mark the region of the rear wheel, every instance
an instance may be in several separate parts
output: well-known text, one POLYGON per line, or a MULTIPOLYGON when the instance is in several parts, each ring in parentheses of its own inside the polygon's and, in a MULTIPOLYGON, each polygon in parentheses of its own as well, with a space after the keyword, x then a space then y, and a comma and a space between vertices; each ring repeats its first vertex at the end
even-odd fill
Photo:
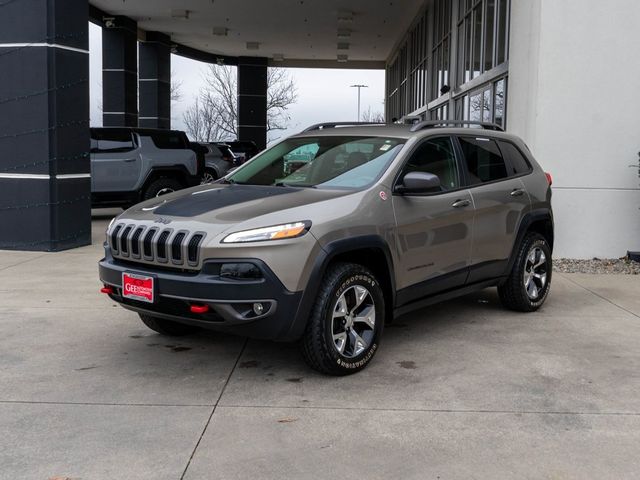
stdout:
POLYGON ((301 342, 303 357, 312 368, 323 373, 334 375, 346 375, 354 373, 366 367, 377 350, 383 330, 385 313, 384 298, 383 292, 377 279, 369 270, 357 264, 339 263, 330 267, 323 280, 305 332, 301 342))
POLYGON ((159 178, 149 184, 143 193, 143 200, 147 200, 152 198, 161 196, 179 190, 183 188, 183 184, 179 181, 171 178, 159 178))
POLYGON ((505 307, 513 310, 525 312, 535 311, 544 303, 549 292, 552 273, 552 264, 551 251, 545 238, 540 234, 532 232, 525 236, 519 248, 518 253, 511 272, 504 284, 498 287, 498 291, 501 301, 505 307))
POLYGON ((142 314, 139 314, 141 321, 149 328, 160 334, 168 336, 182 336, 190 334, 196 331, 197 327, 176 322, 160 318, 142 314))

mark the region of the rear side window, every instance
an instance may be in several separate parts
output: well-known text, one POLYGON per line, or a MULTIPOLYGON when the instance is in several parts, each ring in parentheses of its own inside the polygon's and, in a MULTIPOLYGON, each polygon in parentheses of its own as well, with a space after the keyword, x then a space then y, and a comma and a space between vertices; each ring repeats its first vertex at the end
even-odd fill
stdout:
POLYGON ((179 133, 168 132, 166 133, 155 133, 150 136, 155 146, 160 149, 185 149, 186 145, 183 138, 179 133))
POLYGON ((528 173, 533 169, 526 158, 516 146, 509 142, 498 141, 502 154, 506 161, 509 174, 514 176, 528 173))
POLYGON ((490 139, 467 137, 459 137, 460 144, 465 158, 470 185, 476 185, 506 178, 509 176, 505 162, 495 141, 490 139))
POLYGON ((126 131, 116 131, 112 132, 103 130, 101 131, 93 131, 91 141, 91 153, 109 153, 126 152, 136 149, 130 132, 126 131))

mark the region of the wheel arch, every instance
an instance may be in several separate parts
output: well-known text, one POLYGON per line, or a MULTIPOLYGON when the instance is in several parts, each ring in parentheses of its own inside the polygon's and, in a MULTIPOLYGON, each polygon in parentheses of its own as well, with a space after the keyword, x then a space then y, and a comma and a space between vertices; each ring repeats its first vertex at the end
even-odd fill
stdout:
POLYGON ((329 266, 337 262, 356 263, 370 269, 380 282, 385 298, 385 310, 387 321, 392 320, 396 293, 394 268, 390 249, 387 243, 380 235, 365 235, 336 240, 324 246, 320 254, 316 259, 292 326, 286 335, 287 339, 292 340, 300 338, 303 334, 316 297, 316 293, 329 266))
POLYGON ((541 234, 546 240, 549 245, 550 250, 553 251, 554 237, 554 228, 553 215, 551 209, 538 209, 527 213, 522 219, 519 226, 516 240, 514 243, 505 274, 508 275, 511 271, 515 262, 519 247, 523 239, 527 233, 533 232, 541 234))

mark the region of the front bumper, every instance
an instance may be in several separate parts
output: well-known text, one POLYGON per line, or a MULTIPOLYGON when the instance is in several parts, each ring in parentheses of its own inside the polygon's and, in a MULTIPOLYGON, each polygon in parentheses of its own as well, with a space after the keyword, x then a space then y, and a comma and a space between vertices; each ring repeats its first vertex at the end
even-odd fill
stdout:
POLYGON ((289 333, 298 316, 302 293, 288 291, 265 263, 257 259, 212 259, 204 261, 202 269, 198 272, 182 271, 114 259, 107 250, 104 257, 99 263, 99 279, 115 291, 108 296, 126 308, 136 312, 194 325, 208 329, 227 332, 250 337, 274 340, 291 340, 289 333), (121 297, 122 276, 124 272, 154 277, 155 301, 153 304, 121 297), (263 279, 237 280, 223 278, 218 274, 222 263, 252 263, 260 269, 263 279), (195 304, 210 306, 207 313, 192 313, 190 307, 195 304), (253 303, 261 303, 264 307, 263 313, 257 316, 252 309, 253 303))

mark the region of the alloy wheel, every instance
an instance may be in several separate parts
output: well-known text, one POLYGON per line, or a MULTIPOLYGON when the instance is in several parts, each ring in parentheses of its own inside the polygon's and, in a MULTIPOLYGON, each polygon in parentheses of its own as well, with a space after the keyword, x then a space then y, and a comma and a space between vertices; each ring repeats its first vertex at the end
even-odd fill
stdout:
POLYGON ((156 197, 159 197, 174 192, 174 189, 169 187, 166 187, 161 189, 157 192, 156 197))
POLYGON ((367 350, 373 340, 375 328, 375 303, 371 294, 367 288, 359 285, 354 285, 345 290, 334 305, 332 316, 332 332, 334 345, 338 353, 347 358, 353 358, 367 350))
POLYGON ((525 289, 530 300, 535 301, 540 297, 547 283, 547 259, 543 250, 539 247, 533 247, 529 252, 526 258, 523 279, 525 289))

